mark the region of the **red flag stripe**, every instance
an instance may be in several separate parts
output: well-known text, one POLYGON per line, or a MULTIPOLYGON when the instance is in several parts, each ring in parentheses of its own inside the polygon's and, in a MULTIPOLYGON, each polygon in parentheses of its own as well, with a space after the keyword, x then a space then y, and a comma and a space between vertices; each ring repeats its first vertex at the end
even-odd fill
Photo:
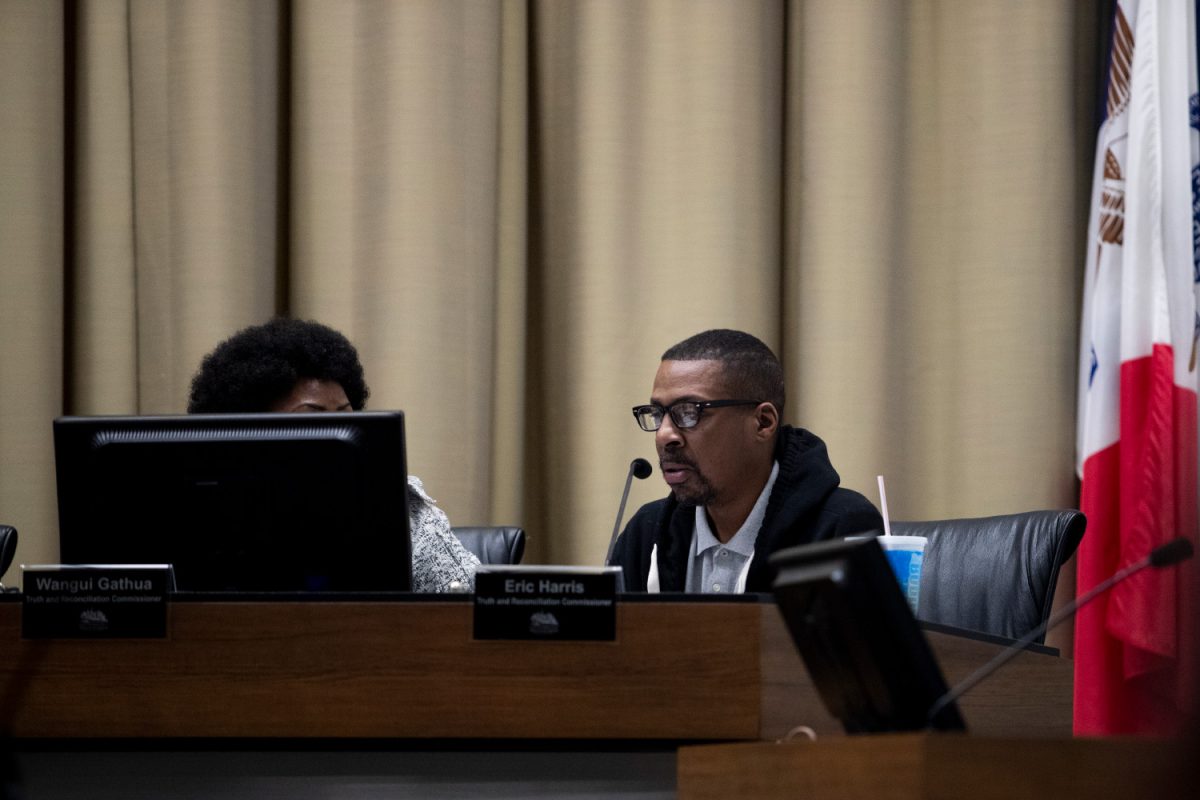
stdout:
MULTIPOLYGON (((1197 521, 1197 394, 1173 384, 1174 355, 1171 347, 1157 344, 1150 356, 1121 364, 1121 441, 1094 454, 1084 462, 1081 507, 1088 519, 1088 531, 1080 547, 1077 564, 1077 588, 1082 593, 1119 569, 1145 556, 1151 549, 1179 535, 1195 536, 1197 521)), ((1191 595, 1180 583, 1184 573, 1174 570, 1141 572, 1082 611, 1076 621, 1075 658, 1075 733, 1092 736, 1117 731, 1159 734, 1177 732, 1182 722, 1180 703, 1192 697, 1189 665, 1196 646, 1195 629, 1189 605, 1176 600, 1191 595)))

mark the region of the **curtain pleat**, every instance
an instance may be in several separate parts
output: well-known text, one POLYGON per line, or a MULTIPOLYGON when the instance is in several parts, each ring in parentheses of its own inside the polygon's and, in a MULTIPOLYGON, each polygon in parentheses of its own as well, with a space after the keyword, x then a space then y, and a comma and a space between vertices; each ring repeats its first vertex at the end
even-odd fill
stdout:
POLYGON ((73 129, 67 132, 74 155, 73 189, 65 200, 73 210, 73 261, 65 270, 69 278, 67 332, 70 356, 65 372, 70 408, 78 414, 128 413, 138 408, 138 366, 133 165, 130 40, 127 3, 121 0, 79 4, 77 22, 73 129))
POLYGON ((899 519, 1003 513, 1020 509, 1074 504, 1072 457, 1078 282, 1082 235, 1079 198, 1087 189, 1078 168, 1077 110, 1075 96, 1095 82, 1076 73, 1075 36, 1080 10, 1069 3, 976 4, 914 1, 906 4, 811 2, 793 4, 798 91, 793 97, 789 200, 793 259, 787 266, 790 344, 797 357, 790 375, 802 421, 825 437, 845 481, 874 495, 875 475, 886 475, 891 510, 899 519))
POLYGON ((278 10, 275 4, 227 0, 168 3, 132 0, 129 11, 132 68, 131 111, 134 147, 133 170, 139 409, 157 413, 180 412, 186 405, 188 383, 202 356, 232 331, 272 316, 276 307, 277 204, 278 10))
MULTIPOLYGON (((498 279, 502 269, 511 275, 524 253, 508 251, 503 266, 499 259, 503 90, 507 63, 502 59, 503 22, 511 7, 492 3, 431 3, 298 4, 295 15, 292 218, 290 312, 297 317, 320 319, 345 331, 359 347, 372 391, 370 407, 405 410, 409 470, 424 479, 427 490, 463 522, 487 523, 492 514, 493 430, 497 401, 498 279)), ((510 389, 505 415, 521 414, 510 389)), ((520 344, 520 331, 505 346, 520 344)), ((508 489, 508 507, 518 510, 508 489)))
MULTIPOLYGON (((702 328, 741 327, 778 346, 783 12, 778 3, 617 2, 565 4, 535 3, 536 117, 533 122, 539 165, 536 260, 531 269, 541 426, 535 484, 547 499, 537 526, 551 533, 550 557, 555 561, 597 563, 603 559, 630 459, 653 454, 653 438, 636 428, 629 407, 647 401, 660 355, 668 346, 702 328)), ((635 486, 630 507, 664 494, 660 478, 635 486)))

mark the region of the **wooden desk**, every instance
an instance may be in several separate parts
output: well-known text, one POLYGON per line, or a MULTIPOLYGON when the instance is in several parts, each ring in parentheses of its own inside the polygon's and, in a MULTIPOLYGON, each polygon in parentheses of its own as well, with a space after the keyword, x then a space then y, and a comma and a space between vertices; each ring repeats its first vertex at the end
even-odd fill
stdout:
MULTIPOLYGON (((28 796, 48 800, 86 796, 99 800, 287 797, 308 800, 451 796, 570 796, 674 798, 677 745, 707 741, 751 742, 780 736, 795 724, 807 724, 845 744, 840 727, 823 709, 773 603, 630 600, 619 605, 616 642, 476 642, 471 639, 472 605, 464 600, 173 601, 167 640, 29 641, 20 639, 20 604, 4 597, 0 602, 0 730, 12 734, 15 744, 28 796)), ((1049 655, 1024 654, 962 704, 975 733, 1068 736, 1070 723, 1070 663, 1049 655)), ((935 633, 929 637, 950 682, 968 673, 998 650, 994 644, 935 633)))
POLYGON ((1045 797, 1066 800, 1126 800, 1143 797, 1192 797, 1195 789, 1181 771, 1187 752, 1185 744, 1173 741, 1101 739, 1060 739, 1054 740, 1004 739, 951 734, 902 734, 774 743, 755 743, 684 747, 679 750, 677 783, 679 800, 726 800, 731 797, 778 798, 802 797, 811 800, 859 800, 863 798, 902 800, 931 798, 986 800, 1045 797))
MULTIPOLYGON (((731 741, 779 738, 795 725, 808 725, 824 735, 841 735, 840 725, 825 712, 773 604, 748 602, 624 602, 619 605, 617 642, 478 642, 471 640, 471 603, 462 601, 305 601, 287 602, 173 602, 167 640, 28 641, 20 638, 20 603, 0 601, 0 722, 17 738, 238 737, 437 739, 583 739, 689 741, 731 741)), ((995 736, 1070 736, 1071 662, 1052 656, 1025 653, 967 697, 961 705, 972 733, 995 736)), ((943 634, 928 635, 950 684, 989 659, 999 645, 943 634)))
POLYGON ((0 716, 15 737, 177 737, 464 738, 741 740, 757 738, 759 731, 759 604, 624 603, 619 606, 617 642, 474 642, 470 602, 369 602, 301 601, 297 602, 172 602, 167 640, 30 641, 19 639, 19 604, 0 604, 0 716), (731 632, 750 646, 727 647, 731 632), (680 711, 702 707, 712 710, 701 716, 680 711))

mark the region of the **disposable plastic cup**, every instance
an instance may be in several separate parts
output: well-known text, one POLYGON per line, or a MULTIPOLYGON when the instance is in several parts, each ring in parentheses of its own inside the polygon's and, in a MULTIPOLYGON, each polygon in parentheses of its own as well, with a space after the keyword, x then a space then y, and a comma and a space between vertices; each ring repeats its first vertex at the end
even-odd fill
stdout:
POLYGON ((915 615, 918 609, 924 551, 927 541, 927 537, 899 535, 885 535, 874 537, 848 537, 852 539, 874 538, 879 542, 896 576, 902 591, 915 615))

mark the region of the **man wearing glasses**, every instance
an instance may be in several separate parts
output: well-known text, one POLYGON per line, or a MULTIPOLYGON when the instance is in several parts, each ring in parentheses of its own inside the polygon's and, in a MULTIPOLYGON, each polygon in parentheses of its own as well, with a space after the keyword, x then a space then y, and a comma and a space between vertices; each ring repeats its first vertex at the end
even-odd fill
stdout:
POLYGON ((632 408, 640 428, 654 434, 661 469, 672 494, 642 507, 629 522, 614 547, 611 563, 622 567, 627 591, 746 592, 770 591, 772 578, 766 556, 783 547, 882 529, 882 519, 877 509, 861 494, 839 486, 840 478, 829 461, 824 442, 809 431, 781 424, 785 395, 782 365, 771 350, 755 336, 734 330, 709 330, 686 339, 665 352, 655 378, 650 403, 632 408))

